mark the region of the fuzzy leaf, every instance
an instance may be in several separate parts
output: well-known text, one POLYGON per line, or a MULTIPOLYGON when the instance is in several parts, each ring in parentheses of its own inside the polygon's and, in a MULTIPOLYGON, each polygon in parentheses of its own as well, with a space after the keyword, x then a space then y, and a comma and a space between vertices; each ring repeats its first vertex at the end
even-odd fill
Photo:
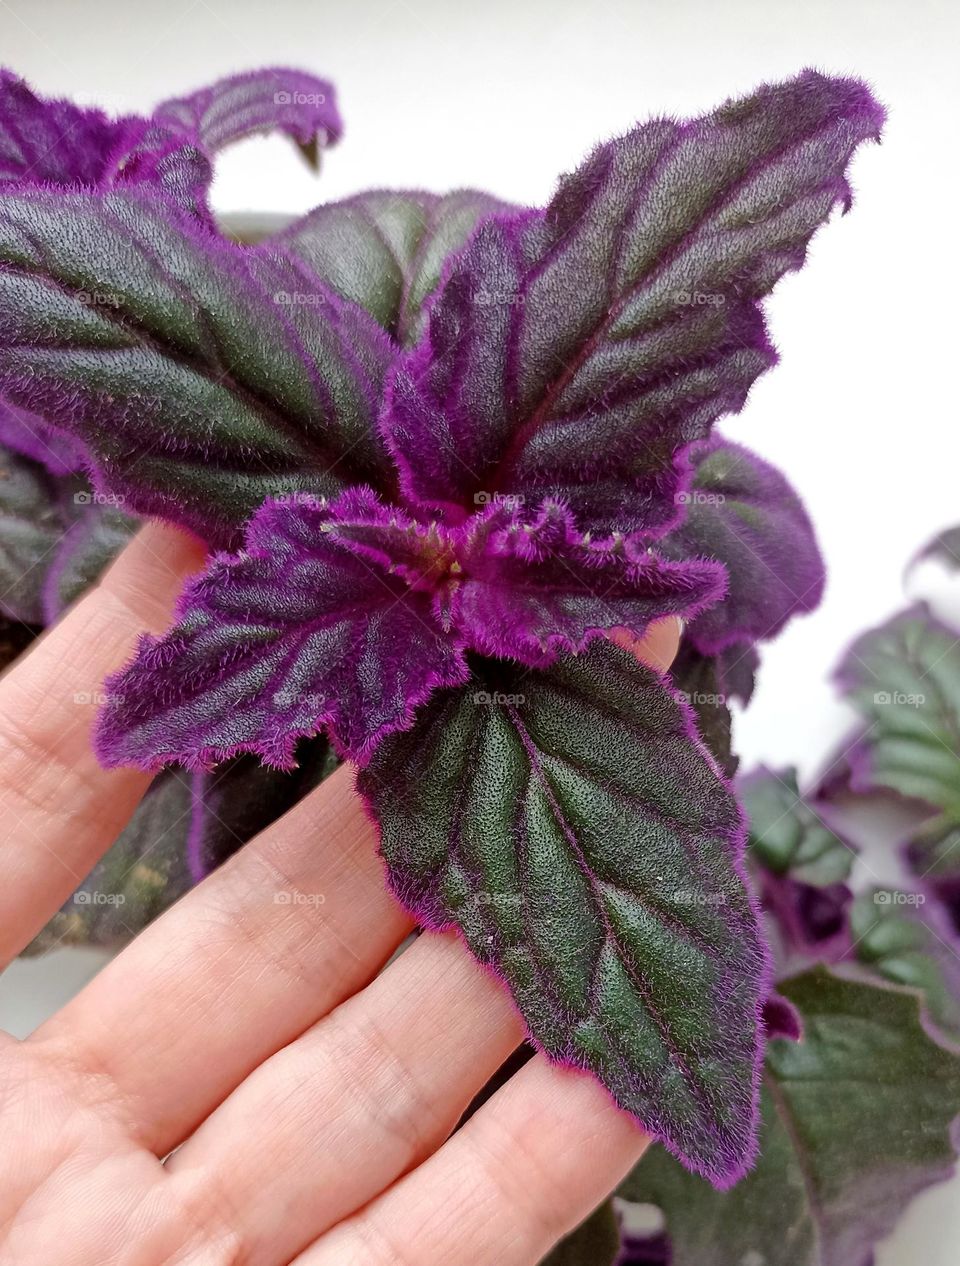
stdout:
POLYGON ((114 174, 117 161, 142 130, 140 121, 133 119, 110 120, 101 110, 80 107, 67 100, 46 100, 36 95, 24 80, 4 68, 0 73, 0 182, 11 181, 70 186, 79 184, 96 186, 114 174))
POLYGON ((915 1193, 950 1175, 955 1155, 950 1126, 960 1103, 960 1056, 937 1045, 921 1026, 917 998, 906 992, 838 978, 821 966, 784 984, 781 990, 802 1014, 805 1036, 801 1044, 781 1039, 769 1044, 764 1081, 760 1157, 756 1168, 733 1191, 722 1195, 685 1171, 659 1149, 651 1149, 619 1190, 627 1199, 657 1204, 667 1217, 674 1266, 723 1266, 751 1262, 787 1263, 791 1266, 870 1266, 873 1244, 889 1232, 915 1193))
POLYGON ((130 510, 180 522, 214 544, 234 544, 249 513, 269 495, 300 489, 333 492, 344 482, 392 483, 393 473, 374 428, 383 375, 391 355, 388 340, 368 317, 302 275, 293 261, 256 254, 216 238, 157 198, 144 192, 76 195, 25 192, 6 196, 0 206, 0 393, 82 440, 89 448, 98 490, 123 496, 130 510))
POLYGON ((470 647, 483 653, 533 664, 550 662, 558 651, 579 651, 603 631, 623 627, 640 638, 653 620, 670 615, 691 618, 722 596, 727 581, 722 569, 709 562, 669 562, 616 536, 597 542, 579 532, 569 511, 549 500, 534 512, 496 504, 467 523, 461 556, 464 578, 450 601, 450 619, 470 647))
POLYGON ((543 1261, 540 1266, 612 1266, 617 1260, 620 1247, 620 1232, 618 1220, 610 1199, 600 1205, 586 1220, 569 1235, 563 1239, 543 1261))
POLYGON ((792 616, 814 609, 822 599, 825 571, 811 522, 801 502, 782 474, 745 448, 715 436, 691 453, 694 472, 690 488, 676 495, 685 508, 684 519, 658 546, 667 557, 682 559, 705 557, 725 564, 731 581, 724 600, 697 618, 685 633, 703 654, 717 654, 735 645, 774 638, 792 616))
POLYGON ((0 448, 0 612, 9 618, 31 624, 42 623, 42 590, 57 547, 64 531, 52 493, 52 487, 43 469, 25 458, 0 448))
POLYGON ((681 450, 707 434, 718 416, 741 407, 751 384, 774 360, 758 304, 784 272, 802 265, 808 240, 836 203, 850 204, 845 169, 856 146, 879 133, 884 113, 862 84, 806 71, 793 81, 765 88, 693 122, 656 119, 599 148, 561 186, 546 211, 485 219, 459 257, 431 310, 427 334, 397 372, 386 422, 408 496, 455 519, 463 516, 478 492, 563 497, 584 527, 600 530, 640 530, 659 535, 675 522, 685 471, 681 450))
POLYGON ((837 681, 844 693, 871 725, 852 756, 852 786, 857 790, 882 787, 927 803, 960 822, 960 747, 956 738, 960 729, 960 641, 955 631, 938 621, 924 604, 918 604, 856 639, 837 670, 837 681))
POLYGON ((475 190, 461 190, 443 196, 419 191, 373 191, 319 207, 287 228, 274 242, 302 261, 338 293, 365 308, 399 343, 412 344, 422 334, 425 304, 436 288, 447 260, 462 248, 481 217, 511 210, 510 205, 475 190))
POLYGON ((723 692, 716 659, 700 654, 684 635, 677 655, 670 668, 670 676, 677 694, 693 711, 700 736, 726 776, 732 778, 736 772, 738 761, 732 749, 732 719, 726 696, 723 692))
POLYGON ((458 926, 476 957, 504 978, 527 1022, 531 1038, 554 1059, 594 1072, 621 1105, 693 1167, 726 1186, 744 1171, 753 1157, 754 1089, 765 958, 739 858, 742 827, 736 803, 695 736, 691 719, 657 675, 610 642, 595 642, 589 651, 541 671, 478 660, 469 685, 437 694, 409 731, 386 738, 357 780, 379 823, 390 882, 400 901, 429 928, 458 926))
POLYGON ((332 83, 301 70, 279 67, 261 69, 224 78, 193 93, 163 101, 154 112, 154 119, 171 130, 180 133, 211 153, 253 134, 278 130, 290 135, 314 166, 317 160, 317 148, 333 144, 341 138, 343 127, 332 83))
POLYGON ((738 781, 737 787, 748 818, 748 847, 750 859, 775 874, 788 874, 794 879, 814 886, 825 887, 849 878, 855 854, 850 844, 832 830, 818 813, 799 793, 796 770, 791 768, 776 772, 762 767, 738 781))
POLYGON ((96 732, 97 751, 107 765, 134 764, 153 771, 174 760, 199 769, 241 752, 254 752, 277 768, 293 768, 295 741, 329 726, 340 748, 361 759, 384 734, 410 723, 414 709, 436 686, 464 681, 467 673, 460 645, 444 636, 432 612, 430 591, 409 584, 405 578, 350 548, 341 538, 354 521, 389 528, 387 512, 378 524, 367 494, 346 494, 332 509, 306 497, 295 502, 267 502, 250 522, 243 552, 218 556, 185 588, 178 607, 178 623, 163 638, 143 637, 133 662, 107 682, 107 701, 96 732))
POLYGON ((883 888, 873 888, 858 895, 851 909, 851 934, 857 960, 893 983, 921 990, 932 1020, 939 1030, 956 1042, 960 1037, 960 956, 956 934, 938 909, 922 893, 883 888))

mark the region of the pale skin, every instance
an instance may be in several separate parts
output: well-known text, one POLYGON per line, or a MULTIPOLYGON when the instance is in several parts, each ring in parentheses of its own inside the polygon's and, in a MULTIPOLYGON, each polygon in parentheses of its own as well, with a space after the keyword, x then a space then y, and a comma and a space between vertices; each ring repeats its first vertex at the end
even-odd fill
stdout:
MULTIPOLYGON (((0 1266, 533 1266, 597 1205, 641 1156, 648 1140, 590 1077, 534 1057, 455 1132, 464 1109, 522 1039, 522 1025, 502 985, 476 964, 455 934, 426 934, 386 966, 413 923, 386 891, 374 831, 352 788, 352 770, 346 765, 155 922, 59 1012, 23 1041, 0 1033, 0 1266), (278 890, 324 899, 276 902, 278 890)), ((139 631, 164 629, 183 578, 202 564, 200 547, 170 527, 146 526, 97 587, 0 680, 0 967, 17 955, 109 847, 148 785, 146 774, 100 768, 90 748, 91 707, 76 703, 128 658, 139 631)), ((665 669, 676 652, 679 627, 664 620, 630 648, 647 662, 665 669)))

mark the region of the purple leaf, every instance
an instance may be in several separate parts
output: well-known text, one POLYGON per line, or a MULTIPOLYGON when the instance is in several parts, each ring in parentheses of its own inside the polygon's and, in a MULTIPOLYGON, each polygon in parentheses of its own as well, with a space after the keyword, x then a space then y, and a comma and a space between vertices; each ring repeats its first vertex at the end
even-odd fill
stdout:
POLYGON ((134 118, 110 119, 101 110, 80 107, 67 100, 44 99, 37 96, 23 80, 8 70, 0 70, 0 180, 42 184, 98 186, 113 177, 118 162, 143 131, 143 121, 134 118))
POLYGON ((26 191, 6 196, 0 204, 0 394, 85 442, 98 491, 122 496, 129 510, 179 522, 216 546, 235 544, 250 513, 270 495, 305 490, 334 494, 345 484, 370 481, 389 488, 395 474, 374 426, 385 372, 392 355, 390 343, 367 314, 344 302, 281 255, 260 255, 219 239, 156 195, 142 190, 101 195, 26 191))
POLYGON ((465 680, 464 649, 495 652, 531 664, 545 664, 562 652, 579 651, 608 628, 625 627, 638 636, 661 615, 697 612, 723 585, 715 565, 665 563, 645 553, 635 556, 618 541, 594 546, 577 533, 567 512, 550 503, 532 516, 493 505, 456 530, 417 521, 396 507, 385 506, 369 488, 355 488, 328 507, 306 494, 267 504, 253 519, 245 550, 235 557, 219 556, 183 597, 179 626, 161 641, 146 640, 135 663, 111 683, 119 700, 105 711, 99 747, 110 764, 134 763, 151 770, 170 760, 201 767, 238 751, 257 751, 270 763, 288 767, 295 738, 331 724, 339 748, 362 761, 386 733, 412 724, 413 710, 436 686, 465 680))
POLYGON ((595 636, 620 626, 641 637, 652 620, 671 614, 690 619, 723 594, 726 581, 722 568, 708 562, 670 563, 618 535, 597 542, 577 531, 571 513, 556 502, 548 501, 534 513, 499 505, 469 521, 463 551, 464 580, 453 593, 450 619, 474 650, 531 664, 549 663, 559 651, 582 651, 595 636))
POLYGON ((50 427, 43 419, 11 404, 0 401, 0 444, 44 465, 52 475, 60 477, 82 470, 84 449, 82 445, 71 437, 50 427))
POLYGON ((316 208, 273 239, 273 243, 298 258, 341 295, 365 308, 400 343, 411 344, 420 336, 425 324, 425 305, 437 286, 447 260, 464 245, 481 217, 515 209, 482 191, 460 190, 443 196, 419 191, 372 191, 316 208))
MULTIPOLYGON (((134 662, 107 682, 107 702, 96 733, 97 751, 107 765, 134 764, 152 771, 171 761, 202 769, 239 752, 257 752, 270 766, 293 768, 295 740, 329 726, 339 748, 362 759, 382 736, 410 724, 414 709, 438 686, 463 681, 468 673, 459 643, 445 636, 433 614, 431 589, 416 585, 349 545, 349 530, 389 534, 392 523, 371 493, 348 493, 332 508, 306 496, 287 503, 268 501, 250 522, 244 551, 236 556, 219 555, 186 587, 178 606, 178 623, 164 638, 143 637, 134 662)), ((415 525, 406 521, 401 529, 419 544, 415 525)))
POLYGON ((822 597, 825 572, 812 525, 800 500, 781 473, 745 448, 715 436, 692 451, 693 481, 687 490, 676 494, 686 510, 683 520, 658 545, 667 558, 710 558, 725 565, 731 582, 725 599, 692 622, 685 634, 704 655, 716 655, 736 645, 774 638, 792 616, 815 609, 822 597))
POLYGON ((782 995, 773 990, 768 996, 763 1005, 763 1024, 768 1040, 780 1037, 793 1041, 802 1041, 802 1018, 794 1005, 782 995))
POLYGON ((742 824, 736 802, 696 737, 691 717, 659 677, 617 646, 598 641, 583 655, 566 657, 545 671, 477 659, 469 685, 437 693, 409 731, 389 736, 358 775, 358 788, 374 809, 392 887, 405 906, 429 928, 458 927, 478 960, 505 979, 526 1021, 531 1038, 554 1059, 595 1073, 619 1103, 693 1168, 726 1187, 753 1161, 760 1005, 767 989, 764 949, 741 867, 742 824))
POLYGON ((264 68, 227 77, 190 94, 164 101, 154 111, 154 120, 191 140, 209 154, 246 137, 261 132, 282 131, 293 139, 312 163, 316 164, 317 148, 335 144, 342 136, 343 126, 332 83, 301 70, 278 67, 264 68))
POLYGON ((774 359, 758 304, 784 272, 801 266, 809 239, 837 203, 848 206, 852 195, 844 172, 856 146, 879 133, 884 113, 861 83, 808 72, 688 123, 658 119, 598 148, 561 186, 546 211, 485 220, 458 258, 430 311, 428 333, 397 371, 385 423, 410 499, 462 519, 478 492, 563 497, 584 527, 664 533, 677 518, 676 496, 686 480, 683 446, 705 437, 719 415, 740 408, 753 381, 774 359))

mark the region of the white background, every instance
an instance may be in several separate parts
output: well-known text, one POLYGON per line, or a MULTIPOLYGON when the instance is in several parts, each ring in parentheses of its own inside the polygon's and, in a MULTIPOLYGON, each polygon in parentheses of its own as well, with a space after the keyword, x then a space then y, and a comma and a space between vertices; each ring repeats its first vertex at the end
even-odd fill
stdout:
MULTIPOLYGON (((498 0, 480 6, 427 0, 271 0, 165 0, 163 4, 107 0, 0 0, 0 56, 44 94, 67 95, 119 111, 136 110, 235 70, 268 63, 301 66, 331 77, 338 86, 347 132, 315 181, 281 139, 247 141, 222 158, 213 197, 218 209, 298 210, 372 186, 482 187, 507 199, 542 203, 559 173, 572 167, 594 144, 650 113, 692 114, 808 65, 865 77, 890 109, 884 144, 863 150, 854 165, 855 207, 825 228, 813 244, 805 271, 784 280, 767 308, 782 363, 757 384, 743 413, 723 429, 783 467, 806 498, 830 568, 827 596, 818 613, 797 622, 767 651, 756 700, 736 728, 744 764, 793 762, 809 776, 847 721, 829 686, 829 674, 845 641, 901 605, 903 566, 934 530, 960 519, 957 479, 957 322, 958 14, 949 0, 868 0, 608 2, 498 0)), ((947 1226, 948 1192, 940 1188, 916 1203, 907 1223, 878 1257, 879 1266, 956 1263, 947 1226)), ((23 1029, 46 1008, 51 965, 25 964, 0 985, 0 1021, 23 1029)), ((60 956, 52 970, 65 990, 85 963, 60 956)))

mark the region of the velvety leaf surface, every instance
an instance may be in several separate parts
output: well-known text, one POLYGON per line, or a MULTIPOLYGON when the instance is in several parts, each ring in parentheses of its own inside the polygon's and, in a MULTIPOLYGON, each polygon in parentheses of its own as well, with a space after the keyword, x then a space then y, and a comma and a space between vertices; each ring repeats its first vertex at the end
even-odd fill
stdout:
POLYGON ((722 569, 711 562, 668 562, 617 535, 598 541, 579 531, 568 509, 549 500, 535 511, 495 504, 466 524, 461 552, 464 577, 450 600, 450 620, 472 648, 490 655, 511 657, 532 665, 551 661, 559 650, 580 651, 600 632, 620 626, 641 637, 652 620, 671 615, 690 619, 722 597, 727 581, 722 569))
POLYGON ((690 122, 656 119, 597 149, 574 174, 564 179, 546 211, 485 219, 457 260, 430 312, 428 332, 396 374, 386 424, 410 496, 456 520, 479 494, 561 495, 585 527, 662 533, 675 521, 686 472, 680 450, 705 436, 719 415, 740 408, 754 379, 775 360, 757 304, 785 271, 802 265, 808 240, 836 204, 851 201, 845 171, 855 147, 879 133, 884 113, 861 83, 807 72, 690 122))
POLYGON ((162 102, 154 111, 154 120, 193 140, 208 152, 215 152, 232 143, 253 134, 277 130, 288 134, 315 164, 317 148, 333 144, 341 138, 343 127, 333 86, 329 81, 298 69, 273 67, 226 77, 192 93, 162 102))
POLYGON ((732 749, 732 718, 715 659, 701 654, 684 635, 677 655, 670 669, 670 676, 678 695, 694 712, 698 731, 703 741, 727 777, 732 778, 736 772, 738 760, 732 749))
POLYGON ((79 502, 78 513, 59 541, 44 580, 42 596, 43 623, 52 623, 77 598, 94 583, 136 532, 140 522, 116 507, 95 501, 92 493, 84 491, 72 495, 86 499, 79 502))
POLYGON ((365 308, 398 341, 409 345, 422 335, 425 303, 437 287, 446 261, 462 248, 481 217, 514 209, 510 205, 477 190, 462 190, 443 195, 417 191, 382 191, 365 192, 342 201, 320 206, 287 228, 275 243, 298 258, 341 295, 365 308))
POLYGON ((431 593, 345 545, 339 537, 353 521, 363 525, 369 502, 364 494, 347 494, 333 510, 316 499, 266 503, 251 521, 242 553, 217 556, 183 591, 174 628, 162 638, 143 637, 133 662, 107 682, 107 701, 96 732, 96 750, 107 765, 132 764, 154 770, 174 760, 199 770, 238 753, 255 752, 277 768, 293 768, 295 741, 329 726, 340 749, 362 759, 381 736, 411 722, 414 709, 436 686, 464 681, 468 673, 459 644, 445 637, 432 612, 431 593))
POLYGON ((780 986, 803 1017, 805 1037, 801 1044, 778 1038, 768 1046, 762 1101, 760 1158, 755 1169, 730 1193, 720 1194, 683 1169, 660 1149, 651 1149, 619 1191, 628 1199, 660 1205, 667 1217, 674 1266, 722 1266, 750 1262, 795 1266, 870 1266, 873 1244, 890 1231, 915 1192, 950 1175, 954 1160, 950 1126, 960 1104, 960 1057, 934 1043, 920 1024, 918 997, 907 992, 838 978, 821 966, 780 986))
POLYGON ((31 624, 42 623, 42 590, 47 573, 64 530, 57 511, 50 482, 42 468, 15 453, 0 448, 0 611, 9 618, 31 624))
POLYGON ((569 1236, 565 1237, 543 1261, 540 1266, 610 1266, 617 1261, 620 1247, 620 1234, 618 1220, 611 1200, 607 1200, 569 1236))
POLYGON ((112 174, 117 160, 125 151, 131 138, 139 135, 140 125, 136 119, 111 120, 101 110, 80 107, 67 100, 50 100, 39 97, 19 76, 0 68, 0 181, 18 181, 64 185, 96 185, 112 174))
POLYGON ((927 803, 960 822, 960 641, 956 632, 936 619, 925 604, 920 603, 856 639, 836 671, 839 687, 870 724, 863 740, 852 755, 852 785, 856 791, 880 786, 927 803))
POLYGON ((742 829, 738 807, 694 733, 691 717, 657 675, 610 642, 595 642, 588 652, 540 672, 478 659, 468 685, 436 694, 409 731, 387 737, 357 779, 379 822, 390 882, 399 899, 429 928, 458 927, 475 955, 507 982, 537 1045, 559 1061, 594 1072, 619 1103, 693 1167, 725 1186, 741 1174, 753 1157, 754 1082, 765 971, 764 953, 740 864, 742 829))
POLYGON ((709 558, 725 564, 731 581, 724 600, 697 618, 685 632, 694 645, 705 654, 717 654, 737 644, 773 638, 793 616, 814 609, 822 598, 825 570, 812 525, 800 500, 781 473, 745 448, 715 436, 691 453, 694 473, 690 487, 677 495, 685 508, 684 520, 657 546, 666 556, 680 559, 709 558))
POLYGON ((340 300, 286 259, 259 255, 219 239, 150 194, 72 195, 23 192, 5 197, 0 208, 0 393, 82 440, 90 450, 98 490, 123 495, 129 510, 178 521, 214 544, 234 543, 248 514, 269 495, 301 489, 334 492, 345 482, 391 483, 394 475, 374 429, 382 379, 391 355, 388 341, 367 315, 340 300))
POLYGON ((851 935, 857 960, 894 983, 919 990, 923 993, 930 1017, 939 1030, 956 1042, 960 1037, 960 942, 944 915, 923 893, 876 887, 859 894, 850 911, 851 935))

